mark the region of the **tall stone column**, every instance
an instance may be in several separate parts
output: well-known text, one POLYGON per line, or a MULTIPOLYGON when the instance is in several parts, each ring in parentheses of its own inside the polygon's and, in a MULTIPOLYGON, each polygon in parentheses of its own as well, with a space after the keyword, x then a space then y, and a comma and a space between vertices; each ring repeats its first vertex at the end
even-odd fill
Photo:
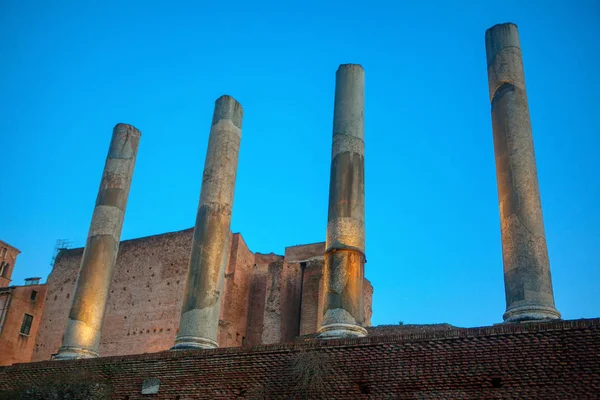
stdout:
POLYGON ((560 318, 559 312, 555 309, 548 254, 543 221, 532 135, 518 30, 516 25, 508 23, 494 26, 487 30, 485 37, 495 154, 500 213, 505 288, 507 309, 503 317, 506 322, 554 319, 560 318))
POLYGON ((97 358, 102 325, 119 245, 121 232, 141 133, 133 126, 119 123, 115 126, 93 214, 68 321, 62 344, 55 359, 97 358))
POLYGON ((241 105, 231 96, 222 96, 216 100, 205 163, 198 211, 196 219, 188 277, 178 332, 173 349, 200 348, 218 348, 218 328, 220 309, 220 302, 224 276, 224 254, 229 236, 242 127, 243 110, 241 105))
POLYGON ((354 64, 340 65, 336 75, 336 83, 334 113, 332 155, 324 272, 325 303, 323 320, 319 332, 319 338, 333 338, 349 336, 365 336, 367 332, 362 326, 364 318, 363 297, 363 283, 365 256, 364 192, 364 71, 362 66, 354 64))

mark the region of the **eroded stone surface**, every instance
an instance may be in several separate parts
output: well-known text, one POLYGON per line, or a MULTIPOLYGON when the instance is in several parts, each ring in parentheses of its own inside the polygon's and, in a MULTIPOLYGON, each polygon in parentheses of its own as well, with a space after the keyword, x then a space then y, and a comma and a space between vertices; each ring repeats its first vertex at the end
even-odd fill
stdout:
POLYGON ((560 314, 555 310, 550 271, 543 221, 541 203, 523 68, 517 27, 513 24, 501 24, 493 27, 486 32, 486 42, 489 84, 500 212, 507 311, 504 316, 505 321, 535 320, 559 318, 560 314))
POLYGON ((62 346, 57 358, 87 358, 97 354, 100 338, 100 331, 104 317, 109 291, 119 246, 121 231, 141 133, 133 126, 125 124, 117 124, 114 129, 94 211, 75 292, 62 346))
POLYGON ((240 104, 229 96, 223 96, 216 100, 203 175, 199 205, 194 232, 186 289, 182 309, 179 331, 174 348, 185 348, 191 346, 218 345, 219 322, 222 287, 224 277, 230 227, 241 134, 241 121, 244 114, 240 104))
POLYGON ((365 240, 364 205, 364 71, 360 65, 346 64, 339 67, 336 76, 336 81, 329 204, 324 271, 324 316, 320 330, 323 336, 332 337, 350 335, 355 335, 357 330, 363 335, 366 331, 358 329, 364 321, 363 287, 365 240))

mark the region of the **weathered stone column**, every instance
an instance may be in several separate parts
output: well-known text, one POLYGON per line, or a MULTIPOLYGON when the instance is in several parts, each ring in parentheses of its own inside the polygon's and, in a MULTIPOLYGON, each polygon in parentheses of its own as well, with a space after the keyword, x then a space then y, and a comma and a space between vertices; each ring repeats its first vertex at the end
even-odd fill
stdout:
POLYGON ((135 127, 125 124, 117 124, 114 129, 110 146, 82 259, 79 275, 64 337, 56 359, 92 358, 98 356, 98 349, 105 310, 119 245, 121 232, 141 133, 135 127))
POLYGON ((324 269, 325 307, 319 338, 332 338, 348 336, 365 336, 367 332, 362 326, 364 317, 363 298, 363 283, 365 256, 364 192, 364 71, 361 65, 347 64, 339 66, 336 76, 331 173, 330 178, 329 206, 324 269))
POLYGON ((486 31, 486 47, 497 178, 500 212, 505 288, 507 309, 503 317, 506 322, 553 319, 561 318, 559 312, 555 309, 548 254, 545 236, 529 112, 520 44, 517 26, 509 23, 494 26, 486 31))
POLYGON ((173 349, 200 348, 218 348, 218 328, 220 309, 220 302, 224 276, 224 254, 229 236, 242 127, 243 110, 241 105, 231 96, 222 96, 216 101, 213 117, 205 163, 198 211, 195 226, 187 284, 184 297, 179 329, 173 349))

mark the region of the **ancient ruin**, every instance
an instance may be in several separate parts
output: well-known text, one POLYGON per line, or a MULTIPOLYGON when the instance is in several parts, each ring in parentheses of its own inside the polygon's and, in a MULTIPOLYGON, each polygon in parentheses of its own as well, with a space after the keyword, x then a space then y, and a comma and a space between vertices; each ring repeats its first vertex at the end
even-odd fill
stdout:
POLYGON ((71 308, 62 345, 55 359, 67 359, 96 357, 99 344, 107 300, 118 250, 123 222, 141 133, 131 125, 117 124, 114 129, 94 210, 71 308))
POLYGON ((365 336, 362 295, 365 255, 364 188, 364 72, 362 66, 353 64, 339 66, 336 76, 332 155, 324 276, 325 293, 325 313, 320 331, 320 338, 332 338, 348 336, 365 336))
POLYGON ((364 277, 365 253, 364 132, 364 69, 358 64, 342 64, 336 74, 328 221, 325 242, 286 247, 284 255, 253 253, 240 234, 229 231, 243 116, 242 106, 230 96, 221 96, 215 103, 195 228, 119 242, 140 132, 122 123, 115 128, 85 249, 62 249, 45 286, 7 287, 18 250, 1 242, 11 253, 0 263, 0 365, 10 365, 0 368, 0 397, 133 399, 148 395, 166 399, 213 398, 265 399, 270 398, 411 398, 596 398, 600 373, 600 318, 562 321, 554 303, 517 25, 506 23, 487 29, 485 37, 499 200, 506 303, 504 323, 482 328, 458 328, 447 324, 411 326, 370 326, 373 287, 364 277), (15 327, 25 313, 20 333, 15 327))
POLYGON ((216 101, 205 162, 200 199, 195 228, 189 269, 179 329, 174 349, 193 348, 207 348, 218 347, 217 339, 220 308, 220 298, 223 285, 225 266, 227 262, 227 250, 230 237, 230 227, 233 203, 235 182, 241 137, 243 110, 240 104, 230 96, 222 96, 216 101))
POLYGON ((503 317, 505 321, 540 320, 561 318, 559 312, 555 309, 548 254, 545 236, 533 143, 518 31, 516 25, 509 23, 494 26, 485 33, 489 85, 499 199, 506 299, 507 309, 503 317))

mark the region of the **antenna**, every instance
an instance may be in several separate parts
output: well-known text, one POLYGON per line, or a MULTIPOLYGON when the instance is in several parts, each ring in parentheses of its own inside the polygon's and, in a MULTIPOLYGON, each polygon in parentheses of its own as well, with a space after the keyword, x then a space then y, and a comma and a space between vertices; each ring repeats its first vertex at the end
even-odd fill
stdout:
POLYGON ((72 247, 72 241, 71 241, 67 239, 58 239, 55 246, 50 266, 53 267, 57 257, 60 251, 68 249, 72 247))

